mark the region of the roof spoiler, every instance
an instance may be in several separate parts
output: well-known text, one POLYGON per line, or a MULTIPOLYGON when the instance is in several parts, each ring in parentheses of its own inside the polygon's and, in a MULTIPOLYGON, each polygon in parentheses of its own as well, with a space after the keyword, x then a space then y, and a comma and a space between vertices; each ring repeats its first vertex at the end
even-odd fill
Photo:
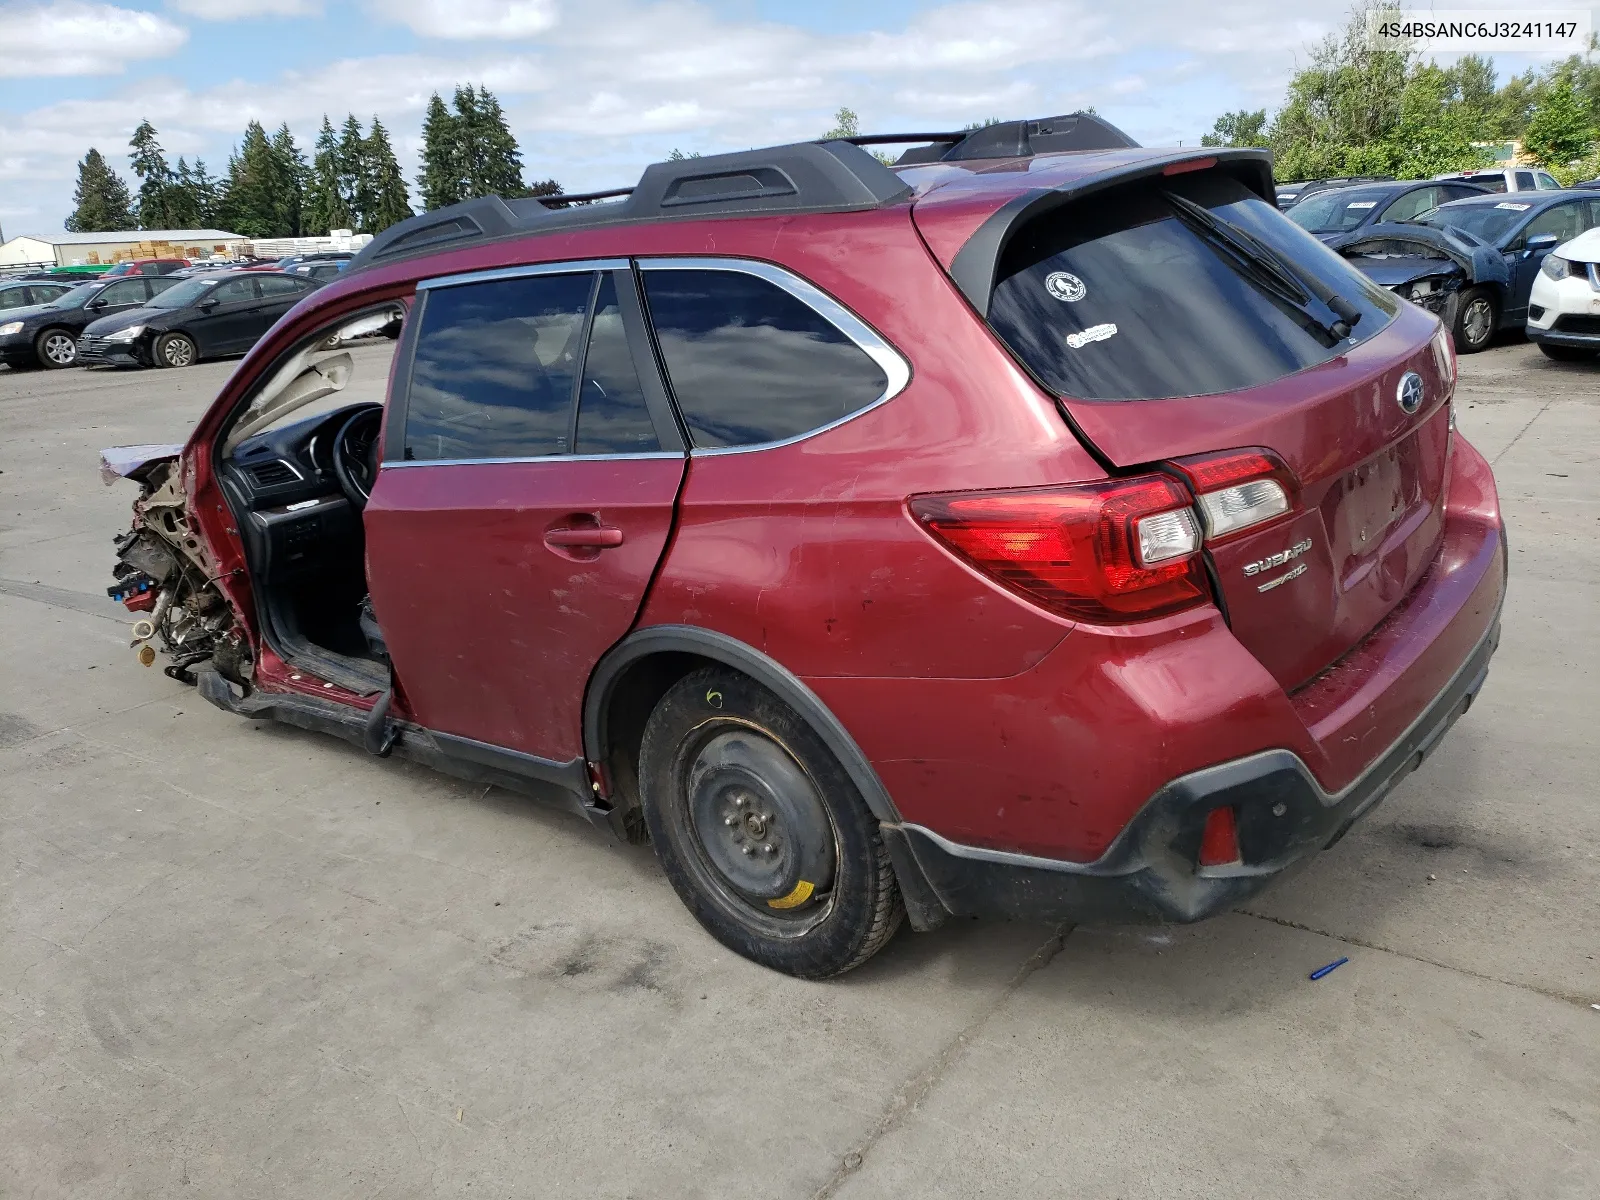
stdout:
POLYGON ((995 210, 965 242, 950 264, 950 276, 979 314, 987 318, 997 270, 1005 250, 1015 233, 1030 221, 1050 211, 1103 190, 1144 178, 1217 167, 1228 172, 1276 209, 1271 151, 1259 149, 1212 149, 1203 152, 1185 149, 1159 154, 1130 163, 1123 162, 1080 176, 1056 188, 1033 188, 1019 194, 995 210))

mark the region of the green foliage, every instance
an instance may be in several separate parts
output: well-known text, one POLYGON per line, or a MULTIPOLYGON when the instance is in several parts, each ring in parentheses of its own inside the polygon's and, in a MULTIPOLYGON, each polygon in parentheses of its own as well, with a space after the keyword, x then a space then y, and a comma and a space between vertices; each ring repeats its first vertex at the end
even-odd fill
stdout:
POLYGON ((858 115, 852 110, 847 107, 840 107, 834 115, 835 126, 821 135, 823 140, 827 140, 859 136, 860 132, 858 115))
POLYGON ((336 154, 336 162, 340 193, 344 196, 350 212, 351 228, 359 233, 367 231, 367 224, 377 205, 377 199, 370 174, 366 169, 367 143, 361 124, 353 114, 349 114, 340 131, 336 154))
POLYGON ((314 236, 325 236, 334 229, 354 229, 355 224, 340 167, 340 141, 325 113, 316 142, 306 190, 304 232, 314 236))
MULTIPOLYGON (((553 178, 535 182, 527 188, 527 195, 531 197, 550 196, 557 196, 563 194, 564 190, 561 184, 553 178)), ((690 155, 690 157, 698 157, 698 155, 690 155)))
POLYGON ((362 173, 365 184, 363 192, 371 197, 372 207, 364 214, 363 231, 376 233, 412 216, 406 184, 386 130, 375 114, 364 147, 362 173))
POLYGON ((141 229, 171 229, 180 227, 173 219, 172 209, 175 203, 182 204, 172 194, 176 180, 165 159, 154 128, 147 120, 142 120, 135 130, 129 144, 131 149, 130 162, 135 175, 141 180, 137 200, 137 217, 141 229))
POLYGON ((1251 147, 1264 145, 1267 120, 1267 109, 1254 111, 1242 110, 1226 113, 1215 121, 1212 132, 1203 136, 1201 140, 1202 146, 1225 147, 1251 147))
POLYGON ((1598 138, 1595 123, 1590 107, 1575 88, 1574 72, 1557 72, 1531 115, 1523 135, 1524 150, 1539 163, 1547 167, 1564 166, 1583 157, 1598 138))
POLYGON ((279 208, 273 190, 279 175, 272 144, 259 121, 251 120, 248 125, 241 145, 230 155, 225 194, 218 214, 229 230, 251 238, 281 237, 286 234, 278 226, 279 208))
POLYGON ((692 151, 686 154, 675 146, 667 156, 665 161, 673 162, 696 158, 700 157, 699 152, 692 151))
POLYGON ((74 210, 65 223, 65 228, 72 232, 122 231, 135 229, 138 225, 131 210, 131 199, 127 185, 115 173, 96 149, 90 148, 78 167, 78 181, 74 196, 74 210))
POLYGON ((421 170, 418 177, 419 200, 425 211, 455 203, 462 199, 461 190, 462 173, 457 161, 455 118, 435 92, 428 103, 422 127, 423 146, 421 170))
POLYGON ((285 122, 273 136, 269 144, 269 160, 273 226, 280 236, 300 236, 303 232, 303 213, 309 169, 304 157, 285 122))

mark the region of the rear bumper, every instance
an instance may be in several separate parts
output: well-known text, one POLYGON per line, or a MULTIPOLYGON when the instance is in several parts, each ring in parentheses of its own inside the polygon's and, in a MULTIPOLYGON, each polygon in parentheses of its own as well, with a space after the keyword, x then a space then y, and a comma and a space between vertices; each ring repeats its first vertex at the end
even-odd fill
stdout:
POLYGON ((1073 862, 959 844, 917 824, 885 825, 883 832, 919 924, 935 924, 943 914, 993 916, 1035 921, 1192 922, 1220 913, 1250 897, 1292 866, 1338 841, 1348 829, 1424 761, 1458 717, 1470 707, 1485 679, 1501 633, 1498 614, 1481 641, 1447 684, 1404 733, 1354 781, 1335 795, 1325 792, 1301 757, 1286 749, 1269 750, 1198 770, 1172 780, 1150 798, 1097 861, 1073 862), (1224 805, 1235 809, 1241 858, 1236 864, 1196 867, 1202 832, 1209 812, 1224 805))

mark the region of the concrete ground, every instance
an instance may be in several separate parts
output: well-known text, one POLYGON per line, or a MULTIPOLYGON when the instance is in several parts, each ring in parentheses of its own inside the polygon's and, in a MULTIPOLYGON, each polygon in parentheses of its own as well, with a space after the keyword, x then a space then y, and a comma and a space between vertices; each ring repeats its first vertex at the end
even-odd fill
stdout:
POLYGON ((181 440, 233 364, 143 373, 0 373, 0 1197, 851 1197, 1595 1197, 1600 1187, 1600 737, 1600 366, 1554 365, 1520 342, 1462 361, 1460 428, 1496 463, 1514 551, 1504 639, 1485 693, 1436 755, 1342 843, 1247 908, 1196 927, 1121 932, 964 922, 933 935, 902 934, 875 962, 835 983, 803 984, 732 957, 693 924, 645 850, 616 846, 576 819, 311 734, 232 718, 132 658, 126 617, 102 592, 135 488, 98 482, 95 452, 108 444, 181 440), (1316 984, 1307 972, 1344 954, 1351 962, 1316 984))

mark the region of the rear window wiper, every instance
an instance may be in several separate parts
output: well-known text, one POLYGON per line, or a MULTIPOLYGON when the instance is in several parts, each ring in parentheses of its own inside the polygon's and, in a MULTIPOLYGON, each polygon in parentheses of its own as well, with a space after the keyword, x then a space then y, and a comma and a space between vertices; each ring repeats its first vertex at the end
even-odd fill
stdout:
POLYGON ((1178 219, 1199 235, 1220 246, 1255 272, 1271 281, 1274 290, 1337 341, 1350 336, 1351 328, 1362 319, 1360 310, 1309 273, 1301 271, 1289 260, 1245 230, 1218 217, 1205 207, 1167 190, 1163 193, 1178 219), (1313 296, 1338 317, 1331 325, 1321 320, 1306 307, 1313 296))

